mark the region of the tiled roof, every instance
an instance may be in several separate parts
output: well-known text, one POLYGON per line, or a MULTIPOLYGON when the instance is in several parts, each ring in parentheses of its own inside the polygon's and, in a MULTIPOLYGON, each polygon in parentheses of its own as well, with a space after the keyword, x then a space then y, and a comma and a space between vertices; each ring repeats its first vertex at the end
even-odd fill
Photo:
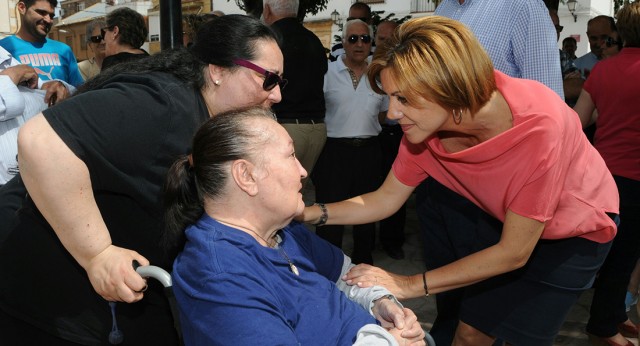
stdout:
POLYGON ((102 2, 99 2, 87 8, 61 20, 53 26, 64 26, 76 23, 87 22, 92 20, 98 17, 106 17, 106 3, 102 2))

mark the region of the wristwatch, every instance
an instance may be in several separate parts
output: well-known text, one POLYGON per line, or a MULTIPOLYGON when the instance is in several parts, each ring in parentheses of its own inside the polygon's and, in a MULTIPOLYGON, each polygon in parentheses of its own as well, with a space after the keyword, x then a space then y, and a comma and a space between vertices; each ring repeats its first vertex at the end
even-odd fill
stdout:
POLYGON ((374 303, 382 299, 386 299, 385 298, 390 300, 395 301, 394 296, 390 294, 386 294, 388 295, 384 295, 378 298, 373 301, 374 303))

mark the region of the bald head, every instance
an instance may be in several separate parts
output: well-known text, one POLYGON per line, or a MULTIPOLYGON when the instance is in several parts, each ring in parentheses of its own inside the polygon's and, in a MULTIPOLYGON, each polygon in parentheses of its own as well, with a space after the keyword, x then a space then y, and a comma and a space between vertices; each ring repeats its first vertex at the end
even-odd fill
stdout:
POLYGON ((386 40, 392 36, 395 30, 398 26, 398 23, 391 21, 381 21, 377 27, 376 34, 375 38, 376 46, 381 46, 386 40))
POLYGON ((360 19, 369 25, 373 24, 372 23, 372 19, 371 8, 367 4, 360 2, 356 2, 351 5, 349 10, 349 14, 347 20, 348 21, 352 19, 360 19))
POLYGON ((612 17, 601 15, 603 16, 598 16, 592 19, 588 22, 587 31, 587 35, 589 40, 590 48, 593 54, 595 54, 598 59, 602 59, 602 45, 605 40, 611 35, 614 30, 616 32, 615 23, 612 17))

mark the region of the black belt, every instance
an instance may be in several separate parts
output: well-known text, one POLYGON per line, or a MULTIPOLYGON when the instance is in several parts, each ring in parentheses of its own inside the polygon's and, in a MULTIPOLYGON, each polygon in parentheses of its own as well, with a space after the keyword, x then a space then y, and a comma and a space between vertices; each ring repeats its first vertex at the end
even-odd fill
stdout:
POLYGON ((327 140, 332 142, 349 145, 351 146, 358 147, 366 146, 378 143, 378 137, 376 136, 371 136, 373 137, 363 138, 336 138, 328 137, 327 140))
POLYGON ((403 133, 401 126, 398 124, 394 125, 381 125, 381 134, 390 135, 400 135, 400 137, 403 133))
POLYGON ((277 121, 281 124, 320 124, 324 123, 324 119, 320 118, 278 118, 277 121))

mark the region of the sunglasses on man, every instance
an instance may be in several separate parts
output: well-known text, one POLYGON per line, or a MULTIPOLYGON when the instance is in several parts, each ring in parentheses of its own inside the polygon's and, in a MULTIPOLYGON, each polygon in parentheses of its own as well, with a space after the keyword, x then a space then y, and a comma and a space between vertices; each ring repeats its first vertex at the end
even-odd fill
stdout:
POLYGON ((273 89, 277 85, 279 85, 280 89, 284 89, 288 82, 286 79, 282 79, 279 75, 273 72, 267 70, 246 60, 240 59, 234 59, 233 62, 234 64, 245 67, 259 73, 264 77, 264 81, 262 86, 265 91, 269 91, 273 89))
POLYGON ((611 47, 615 45, 620 45, 622 42, 620 40, 616 40, 610 36, 606 38, 604 42, 607 47, 611 47))
POLYGON ((367 34, 361 35, 357 35, 353 34, 348 37, 347 40, 350 44, 356 44, 359 38, 364 44, 367 44, 371 42, 371 36, 367 34))

